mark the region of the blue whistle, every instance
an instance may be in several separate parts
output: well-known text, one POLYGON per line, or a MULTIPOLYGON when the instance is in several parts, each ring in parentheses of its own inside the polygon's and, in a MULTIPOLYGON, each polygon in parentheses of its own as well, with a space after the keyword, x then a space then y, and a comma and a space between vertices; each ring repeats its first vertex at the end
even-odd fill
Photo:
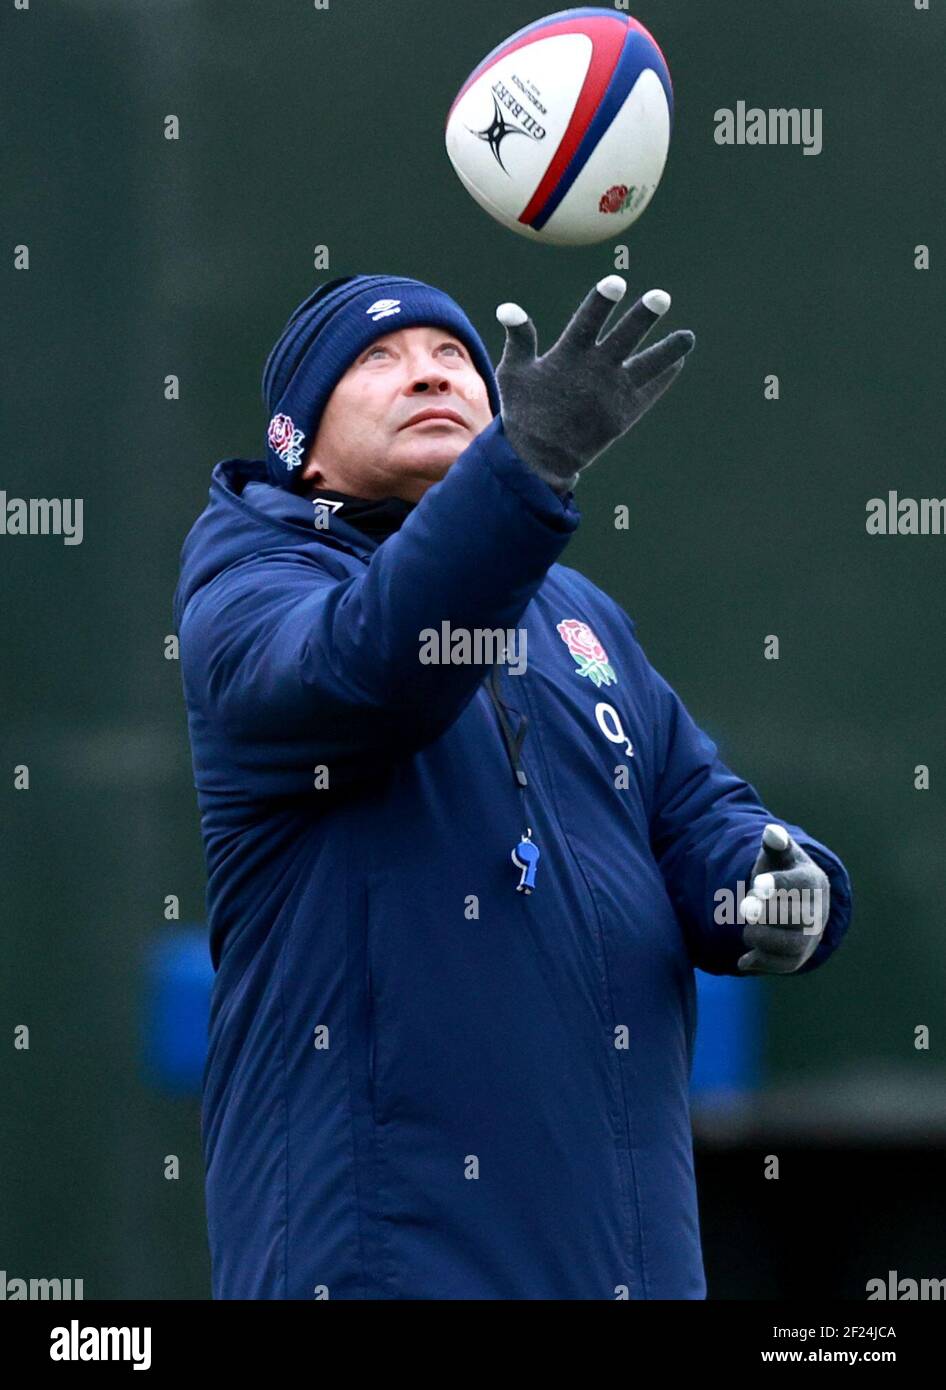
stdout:
POLYGON ((525 836, 512 851, 512 859, 515 864, 522 872, 517 890, 528 894, 533 891, 535 884, 535 876, 537 864, 540 857, 540 851, 537 845, 531 840, 531 828, 527 828, 525 836))

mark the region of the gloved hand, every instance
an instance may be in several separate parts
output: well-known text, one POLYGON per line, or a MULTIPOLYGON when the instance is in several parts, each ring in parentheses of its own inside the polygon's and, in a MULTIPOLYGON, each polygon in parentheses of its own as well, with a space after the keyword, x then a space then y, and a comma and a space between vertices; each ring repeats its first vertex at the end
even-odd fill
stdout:
POLYGON ((614 305, 624 296, 627 286, 621 276, 609 275, 588 293, 555 345, 538 358, 536 328, 524 309, 512 302, 499 305, 495 314, 507 331, 504 352, 496 372, 504 431, 515 452, 541 477, 562 494, 575 486, 580 472, 641 418, 677 377, 696 338, 690 330, 678 330, 644 351, 634 352, 655 322, 670 308, 670 296, 661 290, 650 290, 625 313, 602 340, 598 335, 614 305))
POLYGON ((764 829, 761 849, 753 867, 750 882, 751 890, 742 901, 742 912, 748 923, 743 932, 743 940, 750 950, 737 961, 738 969, 750 974, 788 974, 798 970, 813 954, 822 938, 830 907, 830 883, 827 875, 780 825, 769 824, 764 829), (792 898, 779 898, 774 895, 782 890, 798 890, 792 898))

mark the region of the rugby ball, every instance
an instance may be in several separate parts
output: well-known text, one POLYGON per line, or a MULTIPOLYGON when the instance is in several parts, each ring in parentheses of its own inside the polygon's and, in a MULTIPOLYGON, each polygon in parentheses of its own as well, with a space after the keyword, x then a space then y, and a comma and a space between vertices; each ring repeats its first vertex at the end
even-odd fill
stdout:
POLYGON ((655 40, 638 20, 610 9, 590 7, 560 11, 520 29, 485 57, 463 84, 447 113, 445 146, 456 173, 474 200, 502 225, 528 238, 555 245, 581 245, 607 240, 633 223, 650 203, 666 164, 673 117, 673 94, 668 66, 655 40))

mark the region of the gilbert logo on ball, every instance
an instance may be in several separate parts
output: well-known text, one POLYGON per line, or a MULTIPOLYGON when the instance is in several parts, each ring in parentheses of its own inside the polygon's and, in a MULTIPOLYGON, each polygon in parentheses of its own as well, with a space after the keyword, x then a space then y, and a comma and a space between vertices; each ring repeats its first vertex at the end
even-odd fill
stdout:
POLYGON ((589 244, 611 238, 635 221, 651 201, 666 163, 673 117, 672 85, 666 61, 652 36, 637 20, 609 9, 590 7, 561 11, 524 27, 492 51, 464 82, 447 115, 446 147, 455 171, 472 197, 501 224, 531 239, 558 245, 589 244))

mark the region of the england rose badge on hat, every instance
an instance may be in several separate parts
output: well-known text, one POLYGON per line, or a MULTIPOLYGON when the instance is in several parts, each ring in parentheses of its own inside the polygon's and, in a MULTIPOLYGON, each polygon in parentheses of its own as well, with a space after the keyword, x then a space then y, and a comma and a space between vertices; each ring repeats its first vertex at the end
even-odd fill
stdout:
POLYGON ((273 416, 270 421, 267 438, 269 445, 277 456, 283 461, 290 470, 299 466, 302 461, 302 447, 305 439, 302 431, 296 429, 292 418, 286 414, 280 413, 273 416))

